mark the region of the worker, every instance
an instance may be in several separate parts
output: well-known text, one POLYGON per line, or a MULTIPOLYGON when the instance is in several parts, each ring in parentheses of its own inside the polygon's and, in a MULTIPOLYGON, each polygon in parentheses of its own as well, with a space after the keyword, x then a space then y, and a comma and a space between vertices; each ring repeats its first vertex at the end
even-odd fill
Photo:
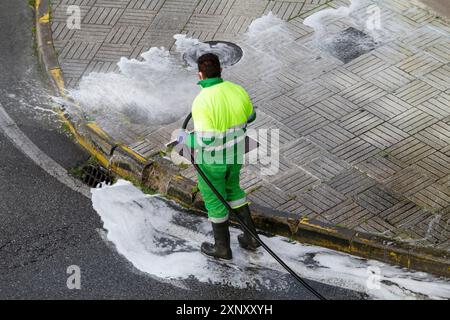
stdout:
MULTIPOLYGON (((253 106, 248 94, 242 87, 229 81, 224 81, 221 76, 222 70, 218 56, 209 52, 197 58, 199 83, 202 89, 193 102, 192 109, 192 117, 194 125, 194 132, 189 136, 180 137, 189 146, 195 149, 195 161, 206 176, 237 214, 256 236, 256 230, 251 215, 245 191, 240 187, 240 172, 242 167, 245 144, 245 136, 246 126, 249 118, 254 118, 253 106)), ((200 175, 198 175, 198 187, 204 200, 212 226, 215 244, 206 242, 201 245, 201 251, 206 255, 227 260, 232 259, 232 252, 230 246, 229 219, 228 211, 200 175)), ((238 242, 243 249, 256 250, 260 245, 248 232, 238 235, 238 242)))

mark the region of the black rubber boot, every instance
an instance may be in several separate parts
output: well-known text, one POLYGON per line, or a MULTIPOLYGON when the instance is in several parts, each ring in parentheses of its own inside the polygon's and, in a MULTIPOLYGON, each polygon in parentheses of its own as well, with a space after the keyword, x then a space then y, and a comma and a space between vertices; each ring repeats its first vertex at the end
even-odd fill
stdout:
MULTIPOLYGON (((238 236, 238 240, 241 247, 245 249, 254 251, 255 250, 260 246, 259 242, 256 241, 248 232, 244 230, 244 233, 238 236)), ((253 233, 257 235, 257 233, 253 220, 251 216, 250 210, 248 205, 246 205, 239 208, 233 210, 237 213, 236 214, 240 216, 244 222, 250 229, 253 233)))
POLYGON ((232 259, 232 252, 230 247, 230 243, 229 222, 227 221, 220 223, 212 223, 213 232, 214 234, 215 244, 210 243, 206 242, 202 243, 201 248, 201 252, 209 256, 228 260, 232 259))

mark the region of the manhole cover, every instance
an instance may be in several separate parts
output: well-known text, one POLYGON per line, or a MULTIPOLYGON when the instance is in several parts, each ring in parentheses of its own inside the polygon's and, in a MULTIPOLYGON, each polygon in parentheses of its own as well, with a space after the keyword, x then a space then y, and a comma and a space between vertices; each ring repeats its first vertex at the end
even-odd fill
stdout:
POLYGON ((219 57, 222 67, 228 67, 233 65, 240 61, 242 57, 243 53, 242 49, 237 45, 233 43, 224 41, 206 41, 190 48, 189 50, 184 53, 183 58, 188 65, 192 67, 197 67, 197 61, 200 56, 206 53, 214 53, 219 57))
POLYGON ((99 187, 103 183, 110 185, 113 183, 113 178, 109 171, 100 166, 96 165, 88 165, 82 168, 82 181, 90 187, 93 188, 99 187))
POLYGON ((347 63, 360 56, 374 49, 379 46, 379 43, 375 42, 374 39, 365 33, 352 27, 349 27, 339 33, 334 37, 329 42, 325 44, 325 48, 335 57, 342 61, 342 62, 347 63))

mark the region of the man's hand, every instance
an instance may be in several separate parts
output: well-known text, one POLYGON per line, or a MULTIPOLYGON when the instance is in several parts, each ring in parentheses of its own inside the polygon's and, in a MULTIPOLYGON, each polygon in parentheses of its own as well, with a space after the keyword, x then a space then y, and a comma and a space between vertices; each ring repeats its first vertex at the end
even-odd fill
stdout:
POLYGON ((180 130, 179 134, 178 132, 177 141, 180 145, 181 144, 186 142, 186 137, 187 139, 188 133, 186 131, 182 130, 180 130))

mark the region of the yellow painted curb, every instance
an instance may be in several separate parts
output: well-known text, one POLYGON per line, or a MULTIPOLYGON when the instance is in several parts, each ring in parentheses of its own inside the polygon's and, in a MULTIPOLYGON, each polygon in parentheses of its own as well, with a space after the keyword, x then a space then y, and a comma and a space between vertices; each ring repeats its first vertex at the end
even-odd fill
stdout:
POLYGON ((59 111, 58 113, 61 119, 67 126, 77 142, 82 146, 93 156, 105 167, 108 167, 109 163, 109 159, 106 158, 101 152, 97 150, 93 144, 77 132, 77 131, 70 120, 68 119, 63 111, 59 111))
POLYGON ((149 161, 144 157, 127 146, 123 144, 118 144, 118 148, 119 147, 123 150, 131 155, 136 159, 144 164, 145 164, 149 161))
POLYGON ((65 86, 64 79, 62 73, 61 68, 55 68, 50 70, 50 73, 58 88, 61 95, 61 96, 66 97, 65 90, 65 86))
POLYGON ((89 128, 99 136, 104 139, 107 140, 112 140, 109 135, 94 122, 90 122, 85 125, 89 128))
POLYGON ((317 229, 331 233, 336 233, 336 229, 335 231, 334 229, 325 227, 310 223, 309 220, 309 218, 305 217, 300 220, 299 224, 301 224, 317 229))
POLYGON ((40 17, 38 21, 40 22, 38 23, 49 23, 50 18, 50 14, 48 13, 47 12, 44 16, 40 17))

